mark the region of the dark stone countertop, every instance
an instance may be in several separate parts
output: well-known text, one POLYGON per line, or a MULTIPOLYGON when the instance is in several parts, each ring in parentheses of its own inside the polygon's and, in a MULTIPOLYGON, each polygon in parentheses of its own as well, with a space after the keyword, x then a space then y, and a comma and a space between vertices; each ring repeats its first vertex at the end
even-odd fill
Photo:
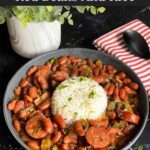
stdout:
MULTIPOLYGON (((143 7, 106 7, 107 11, 105 13, 97 15, 97 16, 90 15, 89 13, 81 14, 80 14, 76 12, 74 14, 74 26, 69 26, 66 22, 62 27, 62 42, 60 48, 69 47, 79 47, 94 48, 92 44, 92 41, 98 37, 112 30, 113 29, 130 21, 137 18, 141 20, 150 26, 150 8, 148 8, 141 6, 143 7)), ((0 105, 0 150, 19 150, 23 149, 17 142, 13 137, 9 131, 4 120, 2 107, 3 99, 4 92, 8 82, 14 73, 24 64, 29 60, 19 56, 13 51, 11 47, 7 30, 6 24, 3 25, 0 25, 0 94, 0 100, 1 98, 0 105)), ((137 145, 143 145, 145 148, 145 150, 150 150, 150 122, 148 119, 147 125, 144 131, 141 136, 134 145, 133 148, 134 150, 137 145)))

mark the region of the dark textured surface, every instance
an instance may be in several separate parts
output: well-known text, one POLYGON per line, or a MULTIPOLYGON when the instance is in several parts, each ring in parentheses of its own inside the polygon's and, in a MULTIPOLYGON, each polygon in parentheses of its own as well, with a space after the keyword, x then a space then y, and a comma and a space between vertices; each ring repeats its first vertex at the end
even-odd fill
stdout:
MULTIPOLYGON (((62 39, 61 48, 66 47, 82 47, 93 48, 92 41, 96 38, 110 31, 115 28, 128 22, 136 18, 137 18, 143 21, 148 25, 150 26, 150 9, 149 9, 145 7, 107 7, 107 11, 103 14, 99 14, 98 16, 94 16, 87 13, 82 15, 82 14, 75 13, 74 16, 75 25, 74 26, 70 26, 66 24, 62 26, 62 39)), ((21 57, 16 54, 15 53, 12 49, 9 40, 9 38, 6 25, 4 24, 5 25, 0 25, 0 94, 0 100, 1 98, 0 105, 0 150, 13 150, 22 149, 21 147, 12 136, 9 131, 7 127, 3 117, 2 106, 2 101, 4 92, 8 82, 11 77, 19 68, 20 67, 28 61, 28 60, 21 57)), ((133 147, 134 148, 139 145, 144 145, 144 146, 146 150, 150 150, 150 121, 148 121, 147 125, 143 133, 133 147)))

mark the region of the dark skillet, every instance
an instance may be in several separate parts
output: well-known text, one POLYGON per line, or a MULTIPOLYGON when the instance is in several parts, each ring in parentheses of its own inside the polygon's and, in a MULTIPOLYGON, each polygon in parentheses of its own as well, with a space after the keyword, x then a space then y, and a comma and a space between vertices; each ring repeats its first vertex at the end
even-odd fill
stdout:
POLYGON ((119 70, 117 71, 124 71, 131 77, 133 81, 138 82, 140 86, 139 93, 141 98, 140 109, 141 114, 141 118, 138 130, 137 131, 133 138, 130 140, 128 144, 121 149, 126 150, 130 148, 140 136, 146 124, 148 116, 149 108, 149 103, 146 92, 143 85, 140 80, 132 70, 127 66, 117 59, 104 53, 94 50, 82 48, 65 48, 67 49, 62 49, 54 51, 52 51, 36 58, 32 60, 27 63, 21 68, 16 73, 12 78, 9 83, 6 90, 4 97, 3 107, 4 115, 7 125, 12 134, 15 138, 25 149, 29 150, 29 149, 17 134, 12 124, 11 118, 11 114, 7 107, 8 102, 12 99, 13 94, 13 90, 19 83, 20 79, 26 75, 26 72, 31 66, 36 65, 42 65, 48 60, 53 57, 57 57, 67 55, 72 55, 84 58, 92 58, 93 60, 97 59, 101 59, 104 64, 110 64, 114 66, 119 70))

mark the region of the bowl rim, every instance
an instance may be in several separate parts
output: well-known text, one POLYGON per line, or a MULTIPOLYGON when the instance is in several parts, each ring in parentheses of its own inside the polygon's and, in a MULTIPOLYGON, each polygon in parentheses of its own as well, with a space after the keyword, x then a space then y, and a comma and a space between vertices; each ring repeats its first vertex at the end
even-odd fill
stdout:
MULTIPOLYGON (((11 78, 7 84, 7 86, 4 94, 3 101, 3 113, 5 121, 9 130, 18 143, 24 148, 28 150, 31 150, 28 147, 18 135, 17 133, 11 124, 9 124, 8 116, 7 113, 9 110, 7 108, 7 102, 6 104, 7 95, 6 95, 8 88, 11 84, 11 83, 16 75, 17 74, 24 68, 31 64, 37 60, 38 60, 44 57, 53 53, 57 53, 57 51, 64 51, 68 50, 75 51, 81 50, 79 51, 94 51, 98 53, 100 53, 106 57, 110 58, 116 61, 122 65, 123 65, 131 72, 137 77, 138 81, 141 85, 141 87, 144 91, 145 98, 146 104, 144 120, 142 123, 141 127, 135 135, 129 142, 129 143, 125 145, 122 149, 122 150, 126 150, 128 149, 135 143, 142 133, 146 125, 148 119, 149 111, 149 102, 147 93, 141 80, 140 79, 132 69, 127 65, 117 58, 102 51, 97 51, 96 49, 84 48, 59 48, 61 49, 54 50, 44 54, 36 57, 30 60, 23 65, 19 68, 17 70, 11 78)), ((26 70, 27 72, 27 69, 26 70)))

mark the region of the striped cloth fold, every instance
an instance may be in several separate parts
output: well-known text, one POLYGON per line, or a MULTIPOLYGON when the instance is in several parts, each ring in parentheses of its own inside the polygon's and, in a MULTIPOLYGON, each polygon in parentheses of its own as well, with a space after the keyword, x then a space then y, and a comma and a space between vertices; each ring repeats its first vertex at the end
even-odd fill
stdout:
POLYGON ((122 33, 126 30, 130 30, 128 29, 134 30, 138 32, 144 37, 148 44, 150 50, 150 28, 142 22, 141 21, 136 19, 110 32, 98 38, 93 42, 95 46, 97 49, 105 52, 116 57, 129 66, 137 75, 141 80, 143 83, 148 94, 149 99, 150 97, 150 59, 144 59, 136 56, 129 51, 123 39, 123 35, 122 33))

